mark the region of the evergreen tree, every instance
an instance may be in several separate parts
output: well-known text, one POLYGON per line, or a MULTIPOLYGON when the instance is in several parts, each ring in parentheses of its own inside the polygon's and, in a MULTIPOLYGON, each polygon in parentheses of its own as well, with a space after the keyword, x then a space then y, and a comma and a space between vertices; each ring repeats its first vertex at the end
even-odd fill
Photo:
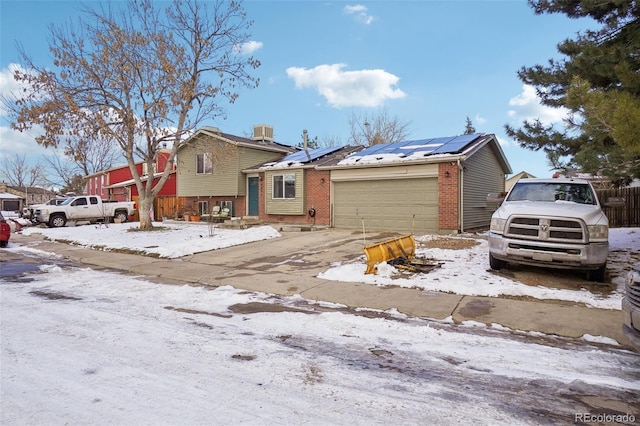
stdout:
POLYGON ((545 151, 550 159, 569 158, 566 166, 581 168, 584 172, 605 174, 616 184, 623 185, 635 177, 640 177, 640 54, 640 6, 636 0, 622 0, 605 2, 566 0, 528 0, 536 14, 551 13, 563 13, 572 18, 591 17, 600 25, 599 29, 587 31, 573 39, 566 39, 558 45, 558 51, 566 57, 562 61, 550 60, 546 66, 522 67, 518 73, 519 77, 524 83, 535 87, 543 105, 556 108, 567 108, 570 113, 563 129, 543 124, 540 120, 524 121, 519 129, 506 125, 506 133, 528 149, 545 151))
POLYGON ((476 133, 476 130, 472 123, 471 119, 467 116, 466 118, 466 122, 464 134, 472 134, 476 133))

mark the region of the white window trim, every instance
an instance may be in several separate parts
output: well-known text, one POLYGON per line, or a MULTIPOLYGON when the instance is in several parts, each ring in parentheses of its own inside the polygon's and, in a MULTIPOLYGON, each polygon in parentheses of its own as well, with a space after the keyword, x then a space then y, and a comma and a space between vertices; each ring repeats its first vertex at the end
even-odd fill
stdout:
POLYGON ((272 177, 272 191, 271 197, 275 200, 291 200, 296 198, 295 189, 296 175, 292 173, 288 173, 286 174, 274 174, 272 177), (286 197, 286 187, 287 177, 292 178, 294 185, 294 192, 293 197, 286 197), (276 182, 275 181, 277 177, 282 177, 282 197, 275 197, 276 182))
POLYGON ((198 175, 213 174, 213 154, 208 152, 202 152, 196 154, 196 174, 198 175), (203 158, 203 171, 198 171, 198 159, 201 155, 203 158), (207 170, 207 164, 205 163, 209 163, 210 167, 208 172, 207 170))

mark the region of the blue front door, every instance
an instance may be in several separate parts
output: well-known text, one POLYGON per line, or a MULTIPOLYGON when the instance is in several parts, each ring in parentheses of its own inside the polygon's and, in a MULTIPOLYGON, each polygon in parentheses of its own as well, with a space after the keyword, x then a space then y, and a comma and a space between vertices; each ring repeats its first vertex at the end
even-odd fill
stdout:
POLYGON ((249 177, 248 180, 248 216, 259 216, 259 177, 249 177))

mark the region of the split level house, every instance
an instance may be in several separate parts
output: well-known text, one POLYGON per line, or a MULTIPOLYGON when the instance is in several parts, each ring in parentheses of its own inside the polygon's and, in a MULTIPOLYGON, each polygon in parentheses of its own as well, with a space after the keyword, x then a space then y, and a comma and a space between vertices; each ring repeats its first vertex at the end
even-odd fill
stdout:
POLYGON ((488 193, 505 191, 505 175, 512 173, 510 166, 494 134, 473 134, 375 145, 366 148, 356 147, 326 148, 293 153, 277 161, 264 163, 244 171, 249 176, 257 176, 259 184, 259 218, 267 222, 298 223, 333 226, 337 228, 403 232, 453 233, 475 229, 488 228, 494 207, 486 203, 488 193))
MULTIPOLYGON (((255 125, 252 138, 231 135, 213 127, 203 127, 187 139, 178 152, 173 179, 167 185, 166 199, 172 200, 172 204, 162 203, 155 207, 156 218, 209 214, 215 205, 228 208, 232 217, 251 217, 266 223, 325 226, 347 229, 396 232, 451 233, 488 228, 494 207, 486 202, 487 194, 505 191, 505 177, 513 172, 494 134, 476 134, 434 138, 375 145, 370 147, 350 146, 303 149, 276 142, 273 138, 273 126, 255 125)), ((107 198, 135 200, 135 186, 127 172, 118 168, 88 177, 87 193, 100 195, 107 198)))
POLYGON ((276 142, 273 137, 273 127, 265 125, 255 125, 253 131, 253 138, 247 138, 225 133, 214 127, 204 127, 195 132, 180 148, 177 155, 177 194, 182 204, 180 213, 201 215, 210 213, 216 205, 222 208, 228 208, 231 216, 259 216, 260 208, 259 188, 260 184, 258 173, 244 174, 243 170, 253 165, 268 161, 274 161, 296 151, 297 148, 276 142))

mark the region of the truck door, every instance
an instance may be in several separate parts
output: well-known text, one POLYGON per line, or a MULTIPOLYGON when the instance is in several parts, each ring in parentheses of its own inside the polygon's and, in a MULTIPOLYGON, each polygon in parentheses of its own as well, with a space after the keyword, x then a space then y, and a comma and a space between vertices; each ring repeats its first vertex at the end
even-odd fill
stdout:
POLYGON ((70 205, 71 208, 68 209, 69 214, 68 215, 68 219, 73 220, 82 218, 87 217, 88 213, 88 205, 86 197, 81 197, 74 200, 70 205))
POLYGON ((93 197, 88 197, 89 199, 88 213, 90 218, 99 218, 103 217, 107 214, 102 211, 104 207, 100 201, 97 197, 91 196, 93 197))

